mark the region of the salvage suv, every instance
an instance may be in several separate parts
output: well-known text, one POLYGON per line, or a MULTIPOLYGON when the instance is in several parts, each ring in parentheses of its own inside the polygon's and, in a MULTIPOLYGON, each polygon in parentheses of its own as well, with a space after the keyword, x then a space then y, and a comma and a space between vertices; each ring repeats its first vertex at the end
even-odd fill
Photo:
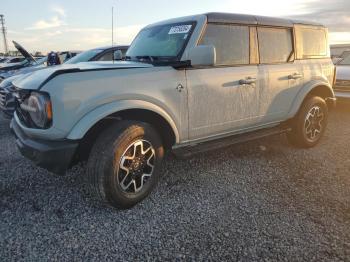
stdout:
POLYGON ((38 71, 15 82, 17 107, 11 126, 16 138, 16 142, 22 154, 40 166, 56 173, 62 173, 78 162, 87 161, 87 173, 93 193, 100 199, 117 208, 129 208, 144 199, 156 185, 161 175, 161 163, 165 152, 170 151, 181 157, 265 136, 286 132, 289 141, 295 146, 309 148, 318 144, 326 129, 329 109, 334 106, 336 100, 332 87, 334 80, 334 67, 330 57, 327 29, 323 25, 274 18, 220 13, 209 13, 164 21, 147 26, 136 37, 126 55, 126 61, 106 64, 97 62, 68 65, 38 71))

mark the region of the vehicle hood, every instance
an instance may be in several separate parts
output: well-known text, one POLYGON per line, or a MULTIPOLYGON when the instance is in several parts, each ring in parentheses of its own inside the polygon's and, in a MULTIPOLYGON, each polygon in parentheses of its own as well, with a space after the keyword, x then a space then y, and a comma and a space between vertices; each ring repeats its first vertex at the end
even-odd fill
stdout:
POLYGON ((343 65, 339 65, 337 66, 336 67, 337 73, 336 78, 337 76, 337 80, 350 80, 350 66, 343 65))
POLYGON ((1 82, 0 87, 1 88, 5 88, 10 90, 12 87, 12 85, 13 81, 14 81, 21 78, 25 76, 24 74, 18 74, 20 75, 12 76, 7 78, 3 81, 1 82))
POLYGON ((34 72, 26 75, 26 77, 17 80, 12 83, 16 86, 21 89, 29 89, 34 90, 39 89, 46 83, 55 77, 62 74, 81 72, 88 71, 111 70, 125 69, 140 68, 148 68, 153 67, 153 65, 145 63, 126 61, 122 61, 120 62, 87 62, 75 64, 65 64, 57 66, 48 67, 34 72))
POLYGON ((27 60, 32 62, 36 62, 35 58, 25 49, 20 45, 17 42, 13 41, 13 43, 15 47, 27 60))

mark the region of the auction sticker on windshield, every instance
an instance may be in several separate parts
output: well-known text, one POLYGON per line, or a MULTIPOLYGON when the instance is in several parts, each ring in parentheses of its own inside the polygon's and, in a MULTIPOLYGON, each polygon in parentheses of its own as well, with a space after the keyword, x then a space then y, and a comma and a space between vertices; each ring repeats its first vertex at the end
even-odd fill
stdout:
POLYGON ((190 29, 191 31, 192 25, 178 25, 180 26, 175 26, 171 27, 171 28, 168 34, 170 35, 173 34, 184 34, 189 33, 190 29))

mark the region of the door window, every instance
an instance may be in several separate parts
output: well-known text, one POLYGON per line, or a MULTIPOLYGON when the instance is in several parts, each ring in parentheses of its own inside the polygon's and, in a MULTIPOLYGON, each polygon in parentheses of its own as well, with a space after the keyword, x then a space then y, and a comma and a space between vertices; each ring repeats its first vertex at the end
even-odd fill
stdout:
POLYGON ((260 58, 260 63, 264 64, 279 63, 284 63, 289 62, 294 60, 294 56, 293 39, 292 29, 286 28, 266 28, 262 27, 258 29, 258 35, 260 58))
POLYGON ((249 27, 247 26, 213 24, 208 23, 206 31, 204 35, 199 44, 200 45, 213 45, 216 49, 217 61, 217 65, 238 65, 249 64, 250 53, 249 50, 249 41, 250 37, 249 32, 249 27))

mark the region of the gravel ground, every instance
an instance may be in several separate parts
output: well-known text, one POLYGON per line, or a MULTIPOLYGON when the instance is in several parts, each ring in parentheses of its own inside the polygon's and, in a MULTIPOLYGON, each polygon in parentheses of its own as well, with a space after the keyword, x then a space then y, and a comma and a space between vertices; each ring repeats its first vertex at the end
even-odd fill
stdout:
POLYGON ((34 166, 20 155, 9 132, 8 121, 0 120, 0 261, 24 260, 28 261, 59 260, 122 260, 231 260, 252 261, 256 260, 289 261, 350 261, 350 106, 344 105, 332 113, 328 132, 319 147, 309 150, 297 150, 289 146, 282 135, 235 146, 231 148, 203 154, 189 160, 179 160, 169 157, 164 168, 164 176, 155 192, 146 200, 131 210, 121 211, 102 206, 90 198, 84 185, 84 167, 77 167, 61 178, 34 166))

